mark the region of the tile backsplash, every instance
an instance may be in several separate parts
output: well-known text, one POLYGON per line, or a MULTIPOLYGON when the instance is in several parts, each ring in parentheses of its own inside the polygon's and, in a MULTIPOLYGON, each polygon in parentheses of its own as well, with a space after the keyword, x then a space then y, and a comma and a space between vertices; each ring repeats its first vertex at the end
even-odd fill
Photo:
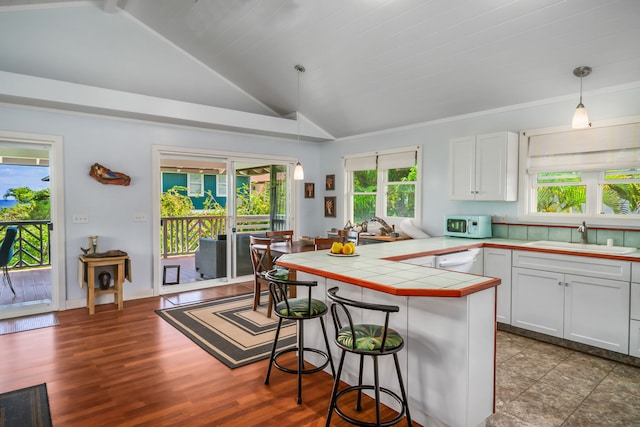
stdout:
MULTIPOLYGON (((492 236, 495 238, 503 238, 534 241, 541 240, 572 242, 580 242, 580 234, 576 227, 571 227, 515 224, 499 223, 494 223, 492 226, 492 236)), ((622 246, 640 248, 640 230, 621 230, 601 229, 593 227, 588 230, 588 243, 606 244, 608 239, 613 239, 614 246, 622 246)))

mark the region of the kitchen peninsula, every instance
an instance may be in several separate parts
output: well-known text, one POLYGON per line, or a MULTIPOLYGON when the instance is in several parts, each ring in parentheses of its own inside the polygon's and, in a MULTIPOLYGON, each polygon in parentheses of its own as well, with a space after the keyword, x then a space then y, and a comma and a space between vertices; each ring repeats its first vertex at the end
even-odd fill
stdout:
MULTIPOLYGON (((413 265, 404 261, 411 258, 450 250, 454 247, 464 247, 458 239, 426 239, 358 246, 357 256, 343 257, 330 256, 324 251, 287 255, 280 257, 277 264, 297 270, 299 280, 315 280, 319 282, 313 298, 326 299, 326 290, 334 285, 340 288, 339 295, 364 301, 399 305, 400 312, 392 316, 390 326, 395 329, 406 339, 406 350, 400 354, 413 419, 422 425, 474 427, 481 424, 494 412, 495 345, 495 287, 501 283, 498 279, 413 265)), ((356 383, 357 363, 356 358, 345 362, 343 379, 350 384, 356 383)), ((381 361, 381 378, 394 378, 392 364, 381 361)), ((392 381, 383 385, 397 392, 399 387, 392 381)), ((307 333, 308 337, 321 337, 320 333, 307 333)), ((324 346, 319 340, 308 345, 324 346)), ((309 362, 316 363, 312 355, 308 355, 309 362)), ((338 348, 332 348, 335 358, 338 348)), ((353 319, 358 322, 370 319, 353 319)))

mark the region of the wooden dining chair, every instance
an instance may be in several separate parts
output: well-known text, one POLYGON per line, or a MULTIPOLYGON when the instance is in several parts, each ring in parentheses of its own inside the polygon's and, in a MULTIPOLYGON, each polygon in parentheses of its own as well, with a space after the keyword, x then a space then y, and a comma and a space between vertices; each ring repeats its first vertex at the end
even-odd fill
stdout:
MULTIPOLYGON (((265 238, 250 236, 250 251, 254 272, 254 291, 253 310, 256 311, 260 303, 262 288, 263 283, 268 290, 269 283, 265 277, 265 274, 269 271, 273 269, 273 259, 271 254, 270 245, 272 240, 269 238, 265 238)), ((272 298, 270 294, 269 297, 267 312, 267 317, 271 318, 272 308, 272 298)))
POLYGON ((293 230, 275 230, 266 232, 266 237, 271 239, 273 243, 274 242, 285 242, 291 245, 293 240, 293 230))
POLYGON ((344 243, 344 238, 342 237, 330 237, 326 238, 316 237, 314 241, 315 250, 330 249, 334 242, 337 242, 344 243))

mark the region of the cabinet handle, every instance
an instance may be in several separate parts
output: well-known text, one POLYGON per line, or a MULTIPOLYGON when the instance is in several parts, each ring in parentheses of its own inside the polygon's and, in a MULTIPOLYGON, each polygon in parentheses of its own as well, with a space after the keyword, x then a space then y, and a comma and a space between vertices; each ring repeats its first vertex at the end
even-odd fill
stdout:
POLYGON ((567 287, 569 286, 569 283, 567 282, 566 281, 564 285, 566 286, 564 287, 567 287))
POLYGON ((563 286, 563 282, 559 281, 558 284, 559 286, 563 286))

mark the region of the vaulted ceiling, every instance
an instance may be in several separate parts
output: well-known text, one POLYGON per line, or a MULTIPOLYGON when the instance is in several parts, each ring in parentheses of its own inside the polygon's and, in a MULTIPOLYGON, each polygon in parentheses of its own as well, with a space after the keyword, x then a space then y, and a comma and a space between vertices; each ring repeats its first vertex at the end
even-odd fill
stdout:
POLYGON ((338 138, 548 99, 565 98, 569 104, 577 104, 580 81, 571 73, 576 66, 589 65, 594 72, 583 81, 587 106, 589 92, 611 87, 640 85, 640 0, 169 0, 44 1, 0 0, 0 71, 39 77, 272 116, 285 116, 297 110, 334 137, 338 138), (303 64, 307 71, 299 76, 293 66, 303 64))

